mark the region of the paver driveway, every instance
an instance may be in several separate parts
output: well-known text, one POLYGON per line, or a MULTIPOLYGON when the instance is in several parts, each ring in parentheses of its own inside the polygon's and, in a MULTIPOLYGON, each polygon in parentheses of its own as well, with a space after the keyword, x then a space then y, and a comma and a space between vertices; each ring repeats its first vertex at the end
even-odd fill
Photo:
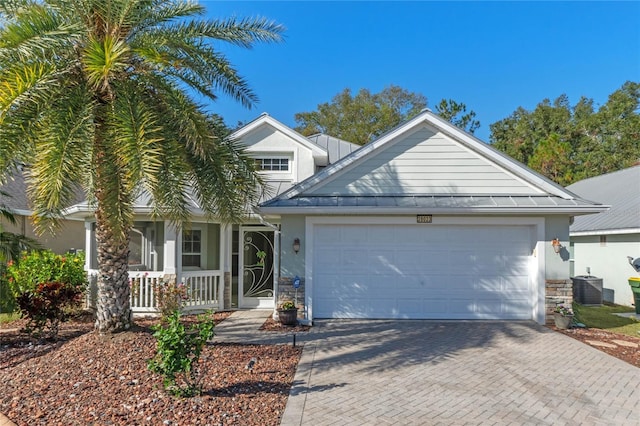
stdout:
POLYGON ((585 424, 608 425, 640 424, 640 369, 626 363, 568 337, 531 322, 444 322, 422 321, 318 321, 309 335, 281 425, 344 425, 521 424, 585 424))

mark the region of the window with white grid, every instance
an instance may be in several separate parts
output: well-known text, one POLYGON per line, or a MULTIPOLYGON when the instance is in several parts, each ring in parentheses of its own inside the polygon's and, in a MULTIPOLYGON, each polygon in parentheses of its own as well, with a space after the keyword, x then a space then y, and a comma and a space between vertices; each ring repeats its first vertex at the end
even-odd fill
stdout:
POLYGON ((289 171, 289 158, 260 158, 255 161, 257 161, 258 169, 264 171, 289 171))

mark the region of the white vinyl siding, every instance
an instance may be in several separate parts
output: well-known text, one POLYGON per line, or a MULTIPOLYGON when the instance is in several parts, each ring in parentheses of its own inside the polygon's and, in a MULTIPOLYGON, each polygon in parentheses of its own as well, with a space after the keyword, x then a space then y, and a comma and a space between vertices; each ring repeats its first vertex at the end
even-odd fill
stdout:
POLYGON ((537 195, 541 192, 443 134, 432 132, 429 128, 424 127, 389 145, 374 156, 342 173, 338 173, 325 184, 310 193, 316 195, 430 195, 445 194, 478 195, 520 194, 537 195))
POLYGON ((532 276, 533 228, 529 226, 502 226, 366 225, 315 225, 313 241, 313 318, 480 319, 532 319, 535 301, 532 276))

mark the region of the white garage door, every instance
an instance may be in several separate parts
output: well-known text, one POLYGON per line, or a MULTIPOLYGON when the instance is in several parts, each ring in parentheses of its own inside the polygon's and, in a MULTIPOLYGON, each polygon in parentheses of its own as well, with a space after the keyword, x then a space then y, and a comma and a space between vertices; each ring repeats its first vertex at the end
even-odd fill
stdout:
POLYGON ((532 319, 534 297, 529 275, 533 247, 532 228, 527 226, 449 226, 427 225, 318 225, 314 226, 312 310, 314 318, 358 318, 455 319, 532 319))

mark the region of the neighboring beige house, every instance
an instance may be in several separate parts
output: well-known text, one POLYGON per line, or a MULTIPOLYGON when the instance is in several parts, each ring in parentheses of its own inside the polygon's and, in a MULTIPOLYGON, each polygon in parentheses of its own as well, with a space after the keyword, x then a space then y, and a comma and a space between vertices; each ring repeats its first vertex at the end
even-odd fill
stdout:
POLYGON ((66 220, 62 222, 62 227, 53 234, 47 232, 42 235, 37 235, 34 231, 33 223, 30 218, 32 214, 26 194, 26 186, 22 173, 16 173, 8 179, 7 183, 1 186, 0 189, 9 196, 4 196, 0 195, 2 204, 13 213, 17 223, 15 225, 9 222, 5 218, 0 218, 0 223, 5 231, 26 236, 35 239, 40 242, 43 247, 51 250, 59 254, 63 254, 70 250, 83 249, 85 242, 84 229, 84 225, 82 221, 66 220))
MULTIPOLYGON (((362 148, 322 134, 307 138, 265 114, 233 133, 259 163, 271 190, 271 199, 265 199, 243 224, 223 224, 208 220, 197 204, 192 202, 193 228, 176 230, 165 221, 152 221, 145 197, 136 203, 136 225, 131 248, 131 277, 138 290, 131 299, 135 311, 153 310, 152 282, 172 275, 189 286, 191 307, 238 308, 273 308, 280 299, 297 295, 303 321, 325 318, 475 319, 524 319, 544 323, 552 306, 572 299, 567 249, 556 255, 550 243, 556 238, 568 247, 570 217, 606 211, 606 206, 583 200, 427 110, 362 148)), ((69 209, 69 217, 86 221, 87 270, 96 269, 92 210, 83 202, 69 209)))
POLYGON ((640 163, 629 168, 579 181, 566 188, 583 198, 600 202, 611 206, 610 210, 597 215, 576 217, 570 229, 570 234, 573 262, 572 275, 592 275, 603 279, 603 283, 605 300, 628 306, 633 305, 633 295, 628 284, 629 277, 638 275, 630 265, 627 258, 640 258, 640 163))

